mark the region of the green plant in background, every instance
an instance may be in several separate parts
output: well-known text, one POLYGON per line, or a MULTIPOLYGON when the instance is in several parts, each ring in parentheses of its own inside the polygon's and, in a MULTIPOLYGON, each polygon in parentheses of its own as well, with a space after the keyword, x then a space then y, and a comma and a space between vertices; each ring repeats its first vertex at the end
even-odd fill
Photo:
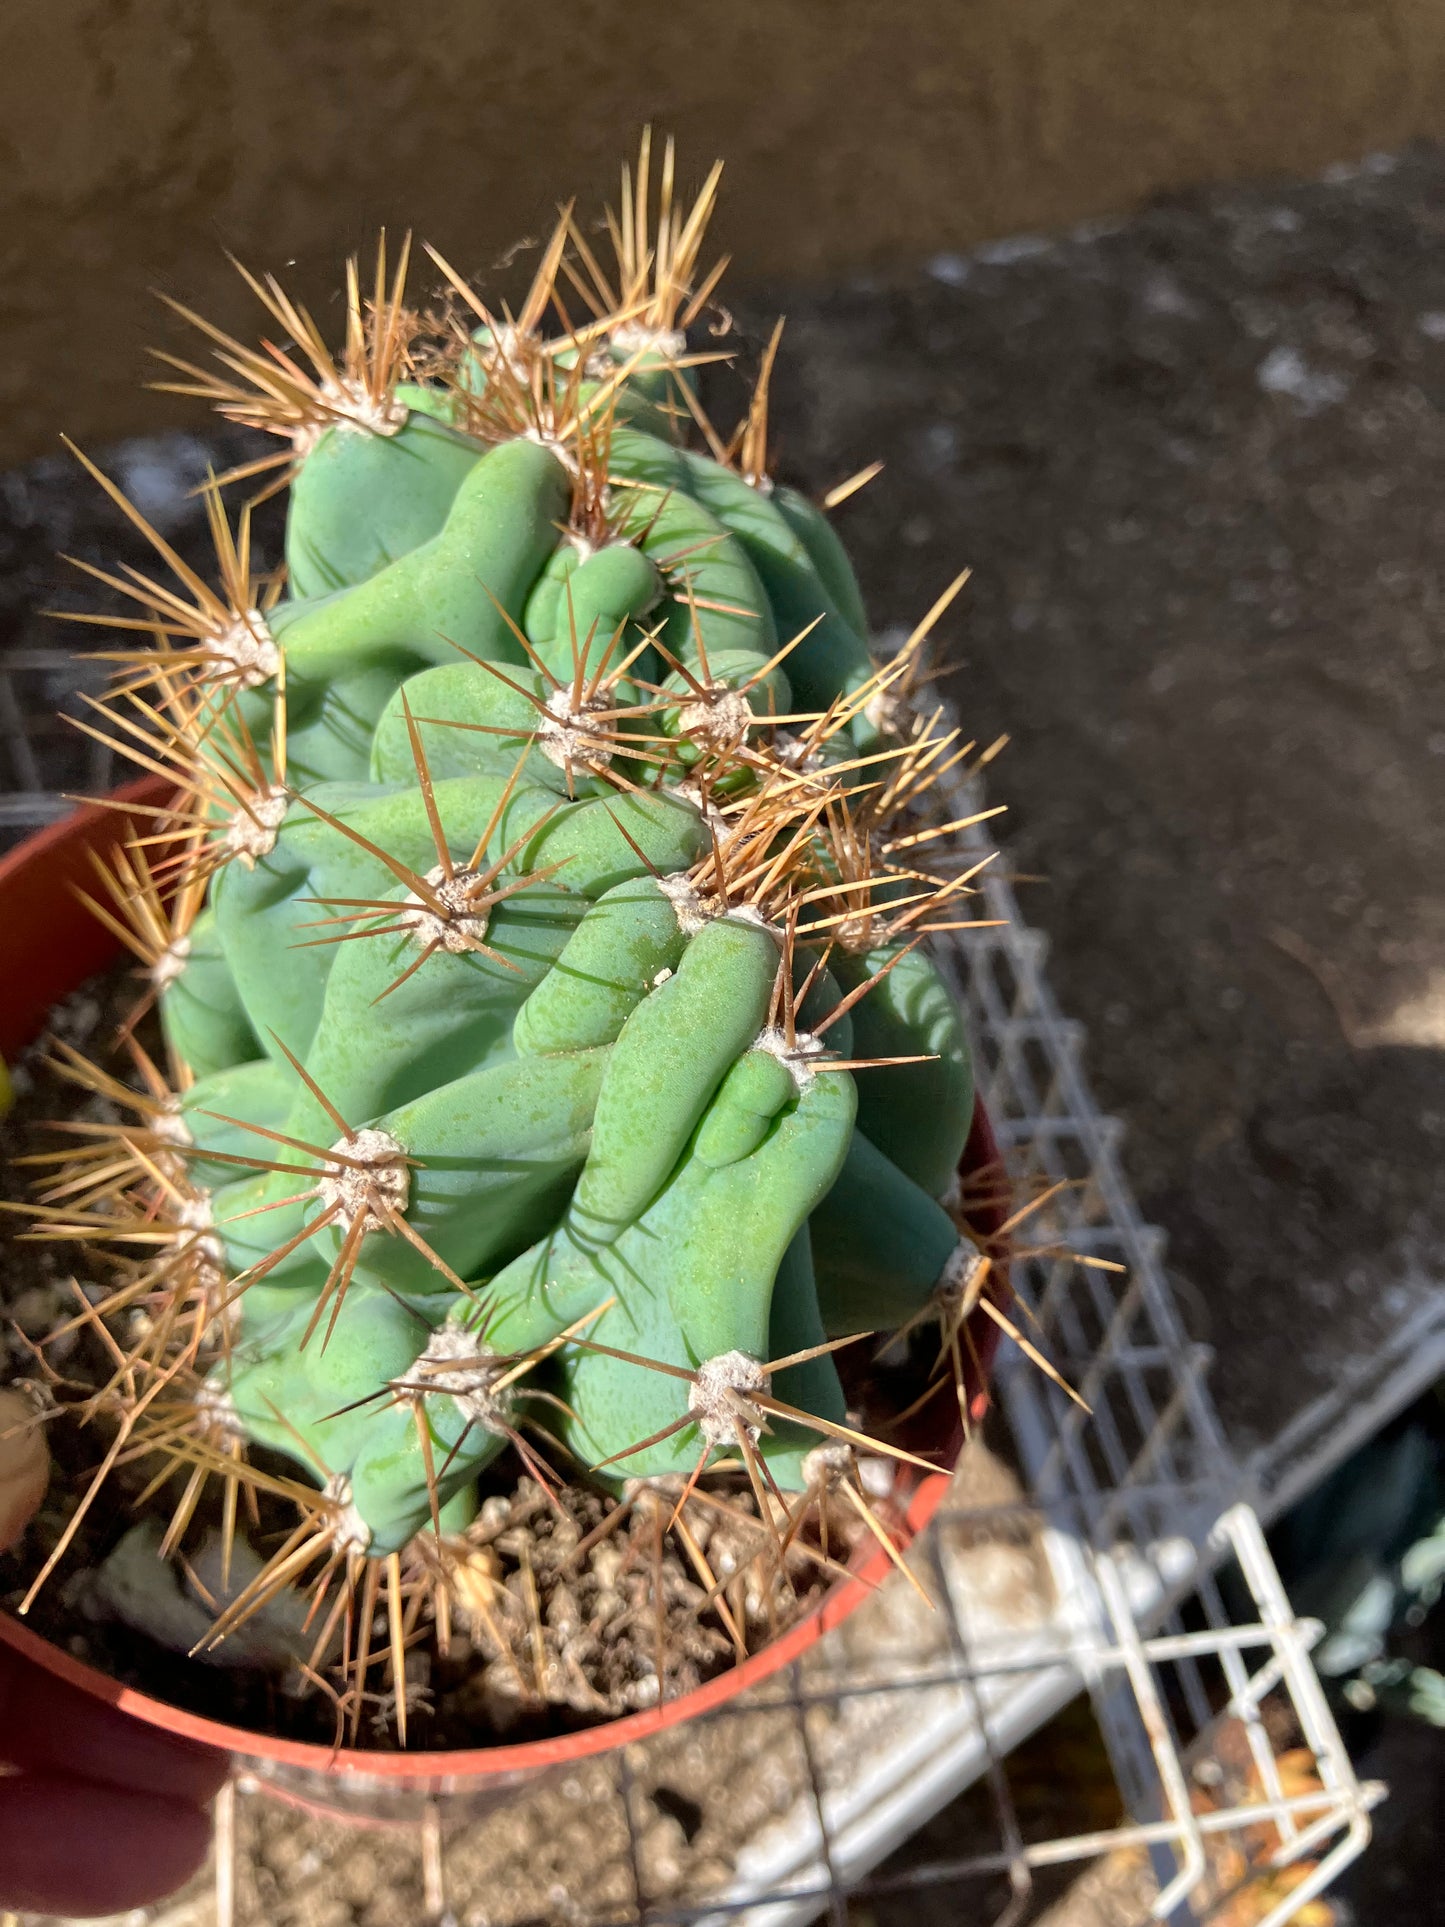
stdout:
POLYGON ((399 1667, 423 1538, 444 1546, 475 1514, 478 1475, 509 1446, 545 1481, 557 1445, 592 1479, 688 1479, 725 1459, 743 1464, 762 1512, 850 1479, 850 1418, 832 1352, 848 1336, 938 1319, 959 1372, 962 1319, 989 1296, 989 1264, 958 1215, 957 1169, 974 1111, 969 1051, 955 998, 921 940, 967 916, 968 881, 944 865, 935 783, 971 753, 940 713, 911 701, 924 637, 952 590, 893 661, 875 666, 853 570, 820 509, 767 475, 767 401, 776 335, 743 423, 725 438, 702 407, 687 337, 717 282, 697 267, 717 172, 690 208, 674 201, 670 149, 654 217, 646 151, 612 224, 613 268, 565 213, 518 313, 493 313, 444 262, 450 304, 425 322, 405 306, 406 260, 364 297, 353 268, 341 356, 272 280, 251 282, 283 340, 250 351, 211 330, 221 374, 175 362, 176 386, 283 440, 277 466, 289 491, 283 573, 253 573, 248 509, 232 528, 217 485, 209 498, 220 584, 202 582, 150 532, 174 579, 101 578, 129 599, 138 646, 119 655, 120 692, 93 727, 177 785, 105 875, 100 910, 145 960, 171 1062, 121 1094, 139 1120, 67 1160, 38 1207, 39 1233, 111 1243, 127 1264, 97 1319, 119 1334, 114 1379, 86 1408, 119 1420, 121 1446, 186 1474, 166 1549, 180 1547, 209 1477, 222 1479, 229 1560, 239 1489, 294 1503, 297 1532, 219 1617, 218 1637, 284 1583, 346 1575, 315 1654, 358 1584, 365 1627, 385 1582, 399 1667))

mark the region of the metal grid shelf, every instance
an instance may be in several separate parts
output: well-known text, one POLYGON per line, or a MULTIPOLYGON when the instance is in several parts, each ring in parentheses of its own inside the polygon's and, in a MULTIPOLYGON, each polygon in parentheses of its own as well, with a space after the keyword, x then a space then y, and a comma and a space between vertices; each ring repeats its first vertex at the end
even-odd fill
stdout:
MULTIPOLYGON (((1242 1885, 1268 1889, 1251 1921, 1280 1927, 1365 1846, 1376 1788, 1357 1782, 1307 1655, 1319 1628, 1292 1615, 1207 1391, 1208 1349, 1189 1340, 1162 1270, 1162 1234, 1142 1222, 1116 1160, 1121 1127, 1098 1113, 1082 1071, 1083 1029, 1062 1019, 1044 978, 1045 939, 1021 923, 1009 885, 992 862, 982 875, 982 916, 1001 925, 959 934, 943 956, 970 1013, 981 1088, 1017 1179, 1059 1189, 1038 1217, 1038 1242, 1124 1265, 1118 1274, 1053 1254, 1020 1260, 1013 1279, 1050 1352, 1093 1410, 1087 1417, 1011 1345, 1000 1356, 996 1386, 1017 1476, 981 1490, 968 1465, 913 1557, 938 1610, 927 1612, 897 1579, 787 1674, 689 1728, 622 1751, 483 1812, 420 1804, 415 1811, 418 1907, 428 1917, 501 1925, 502 1915, 470 1901, 488 1828, 501 1858, 539 1800, 581 1801, 593 1860, 579 1878, 539 1885, 530 1915, 593 1925, 738 1921, 772 1927, 824 1917, 838 1927, 929 1904, 1001 1924, 1041 1918, 1057 1869, 1137 1861, 1139 1893, 1126 1919, 1208 1922, 1242 1885), (1088 1690, 1127 1821, 1074 1827, 1025 1813, 1011 1778, 1011 1755, 1083 1688, 1088 1690), (706 1857, 689 1837, 658 1865, 656 1793, 688 1779, 709 1756, 751 1765, 765 1791, 750 1822, 706 1857), (972 1787, 967 1843, 935 1823, 922 1846, 900 1847, 972 1787), (1236 1576, 1229 1591, 1212 1575, 1227 1563, 1236 1576)), ((54 723, 76 690, 77 668, 61 651, 0 656, 0 838, 60 814, 63 788, 103 788, 118 776, 54 723)), ((218 1830, 216 1918, 248 1919, 246 1839, 267 1788, 244 1777, 224 1797, 218 1830)), ((939 803, 955 820, 979 809, 977 793, 958 786, 939 803)), ((992 854, 978 825, 957 840, 968 868, 992 854)), ((699 1840, 710 1845, 706 1788, 698 1783, 699 1840)))

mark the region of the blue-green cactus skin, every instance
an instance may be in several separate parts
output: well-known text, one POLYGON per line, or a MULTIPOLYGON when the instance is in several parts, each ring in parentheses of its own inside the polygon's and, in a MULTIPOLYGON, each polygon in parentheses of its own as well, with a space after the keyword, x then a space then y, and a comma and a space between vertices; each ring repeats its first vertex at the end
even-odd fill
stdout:
MULTIPOLYGON (((611 508, 606 540, 569 529, 574 474, 545 436, 482 444, 453 395, 402 386, 383 433, 343 422, 318 435, 293 475, 287 539, 289 593, 267 615, 284 666, 287 742, 282 820, 218 872, 162 1008, 168 1042, 195 1076, 181 1114, 239 1306, 237 1328, 211 1379, 249 1441, 286 1456, 342 1504, 355 1541, 375 1556, 402 1548, 440 1509, 465 1520, 478 1474, 506 1446, 533 1387, 552 1393, 549 1422, 575 1458, 609 1480, 690 1472, 710 1443, 691 1401, 709 1360, 785 1360, 770 1395, 829 1426, 847 1418, 829 1338, 896 1327, 926 1307, 959 1241, 946 1201, 973 1110, 970 1057, 952 994, 923 950, 912 952, 834 1023, 838 1000, 896 961, 902 937, 852 953, 798 945, 799 1031, 822 1026, 828 1054, 928 1060, 850 1074, 777 1032, 782 924, 692 889, 718 829, 688 780, 718 747, 696 724, 697 703, 745 691, 734 748, 775 717, 847 701, 873 677, 862 601, 843 547, 813 505, 681 447, 670 394, 683 373, 643 362, 622 388, 608 458, 611 508), (610 750, 592 759, 567 702, 604 657, 610 750), (434 895, 460 879, 479 909, 436 911, 434 895)), ((754 1432, 773 1479, 797 1490, 821 1433, 775 1412, 754 1432)), ((859 706, 814 763, 844 765, 882 740, 859 706)), ((267 742, 275 685, 254 680, 232 698, 257 744, 267 742)), ((715 775, 714 797, 744 804, 765 779, 745 754, 715 775)), ((484 341, 465 382, 484 392, 484 341)))

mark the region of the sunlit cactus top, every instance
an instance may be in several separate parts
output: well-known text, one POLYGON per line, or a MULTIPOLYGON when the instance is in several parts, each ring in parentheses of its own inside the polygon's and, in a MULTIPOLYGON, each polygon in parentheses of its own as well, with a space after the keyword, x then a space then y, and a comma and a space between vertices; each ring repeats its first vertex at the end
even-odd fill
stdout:
POLYGON ((722 337, 697 333, 719 275, 700 256, 717 173, 690 206, 673 195, 671 150, 655 192, 645 151, 603 235, 563 213, 519 310, 496 313, 438 256, 443 307, 421 316, 380 250, 371 294, 350 273, 345 344, 337 354, 273 280, 251 280, 273 332, 255 351, 208 327, 214 368, 173 361, 173 385, 280 439, 279 453, 222 478, 210 495, 218 579, 201 581, 149 531, 171 577, 107 576, 138 636, 98 729, 177 783, 111 872, 105 913, 146 960, 172 1063, 151 1064, 120 1139, 126 1174, 51 1192, 46 1230, 113 1238, 131 1260, 103 1313, 133 1312, 107 1410, 193 1474, 169 1540, 179 1546, 205 1475, 258 1482, 301 1508, 286 1576, 338 1558, 372 1593, 420 1534, 464 1530, 481 1470, 509 1445, 543 1478, 687 1476, 730 1456, 764 1497, 853 1476, 834 1341, 938 1317, 953 1336, 983 1263, 951 1208, 974 1103, 969 1055, 956 1003, 922 940, 969 914, 932 786, 972 748, 917 694, 923 640, 948 591, 901 652, 875 665, 854 571, 821 509, 768 474, 769 346, 741 424, 717 429, 699 398, 722 337), (221 493, 249 476, 289 490, 284 573, 253 573, 248 510, 230 520, 221 493))

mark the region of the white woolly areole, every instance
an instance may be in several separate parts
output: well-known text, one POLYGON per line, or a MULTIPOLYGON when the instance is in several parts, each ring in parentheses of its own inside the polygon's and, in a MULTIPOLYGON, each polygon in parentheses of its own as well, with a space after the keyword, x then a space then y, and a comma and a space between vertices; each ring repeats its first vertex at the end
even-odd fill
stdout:
POLYGON ((679 928, 687 936, 694 935, 703 928, 709 919, 687 873, 681 872, 657 879, 657 887, 673 906, 679 928))
POLYGON ((249 869, 257 859, 269 855, 275 847, 279 830, 290 803, 289 793, 284 787, 274 786, 263 794, 249 800, 245 807, 239 807, 233 812, 224 840, 226 849, 249 869))
POLYGON ((196 1234, 185 1241, 185 1255, 194 1259, 201 1270, 217 1273, 223 1283, 225 1272, 225 1251, 222 1242, 215 1232, 211 1200, 208 1193, 200 1192, 181 1201, 175 1211, 176 1222, 187 1231, 196 1234))
POLYGON ((189 935, 181 935, 173 939, 155 959, 150 968, 151 980, 158 990, 163 990, 178 978, 183 972, 191 954, 191 941, 189 935))
POLYGON ((955 1213, 960 1209, 962 1200, 962 1180, 960 1174, 955 1170, 939 1202, 943 1208, 951 1213, 955 1213))
POLYGON ((808 1061, 822 1056, 828 1048, 823 1040, 811 1033, 797 1031, 790 1045, 785 1031, 778 1027, 769 1026, 759 1033, 752 1047, 773 1056, 787 1069, 798 1091, 806 1091, 814 1081, 815 1073, 808 1061))
MULTIPOLYGON (((606 549, 620 547, 634 547, 638 545, 620 538, 597 543, 581 528, 569 527, 561 537, 574 551, 582 563, 606 549)), ((589 505, 604 521, 610 514, 614 498, 612 490, 604 484, 589 495, 589 505)), ((660 589, 653 602, 661 599, 663 593, 660 589)), ((634 616, 645 614, 646 610, 636 610, 634 616)))
POLYGON ((205 1267, 203 1272, 204 1304, 207 1320, 205 1339, 208 1350, 219 1345, 222 1337, 228 1345, 239 1338, 243 1312, 241 1291, 235 1290, 224 1266, 205 1267))
POLYGON ((369 1548, 373 1534, 355 1506, 351 1479, 342 1473, 329 1476, 323 1488, 324 1496, 335 1507, 330 1524, 332 1545, 336 1550, 364 1552, 369 1548))
POLYGON ((268 623, 260 610, 252 606, 241 614, 227 627, 201 644, 202 654, 216 667, 223 679, 234 683, 243 689, 253 689, 275 677, 280 667, 281 654, 268 623))
POLYGON ((575 706, 571 686, 563 684, 550 694, 546 703, 547 714, 537 730, 537 743, 543 754, 558 767, 564 769, 576 765, 599 768, 609 765, 614 753, 611 727, 589 720, 612 706, 609 697, 597 695, 575 706))
POLYGON ((757 719, 746 695, 724 683, 708 684, 702 695, 682 706, 679 717, 679 727, 683 733, 712 745, 724 745, 741 739, 757 719))
POLYGON ((854 1462, 851 1448, 842 1440, 827 1440, 806 1454, 802 1462, 802 1472, 807 1485, 830 1489, 852 1471, 854 1462))
POLYGON ((407 925, 411 939, 420 947, 439 947, 451 954, 462 954, 486 938, 490 915, 484 907, 478 914, 473 907, 473 890, 480 873, 469 869, 456 869, 450 878, 438 864, 427 873, 425 880, 436 899, 444 905, 448 914, 444 917, 414 893, 409 892, 403 901, 408 910, 407 925))
POLYGON ((563 436, 558 434, 550 424, 528 426, 518 438, 529 440, 548 450, 572 476, 580 474, 580 463, 574 450, 563 436))
POLYGON ((672 904, 680 930, 684 935, 693 936, 708 923, 722 918, 747 923, 765 930, 780 941, 780 934, 754 904, 729 906, 719 897, 702 897, 696 890, 688 873, 679 871, 671 876, 654 878, 658 888, 672 904))
POLYGON ((872 910, 863 910, 856 914, 846 917, 834 927, 834 938, 842 949, 855 953, 873 948, 880 921, 872 910))
POLYGON ((962 1238, 944 1266, 933 1294, 946 1305, 952 1306, 966 1301, 987 1261, 971 1242, 962 1238))
POLYGON ((333 1144, 327 1157, 334 1159, 319 1178, 314 1192, 325 1210, 337 1204, 350 1224, 360 1219, 365 1233, 386 1227, 385 1207, 399 1214, 405 1211, 409 1199, 410 1177, 403 1146, 383 1130, 366 1128, 333 1144), (338 1157, 351 1161, 342 1165, 338 1157))
POLYGON ((673 360, 686 352, 686 335, 679 330, 659 329, 639 321, 622 322, 611 332, 609 338, 613 348, 629 359, 636 354, 651 352, 673 360))
POLYGON ((783 729, 774 735, 774 752, 781 763, 790 770, 806 774, 815 773, 824 767, 823 759, 819 751, 801 738, 783 729))
POLYGON ((535 358, 535 337, 509 323, 493 325, 491 342, 475 344, 484 369, 489 374, 502 367, 524 390, 530 388, 532 363, 535 358))
POLYGON ((735 1445, 742 1426, 752 1443, 757 1441, 765 1421, 762 1412, 749 1402, 748 1394, 768 1391, 770 1380, 763 1364, 742 1351, 733 1350, 705 1361, 698 1369, 689 1393, 688 1408, 704 1438, 713 1446, 735 1445))
POLYGON ((197 1428, 205 1438, 214 1442, 227 1442, 243 1438, 245 1431, 230 1390, 221 1384, 206 1379, 201 1385, 194 1400, 197 1428))
POLYGON ((493 1354, 478 1335, 462 1325, 448 1322, 433 1332, 407 1381, 410 1388, 425 1387, 427 1393, 450 1394, 465 1419, 494 1434, 506 1428, 511 1408, 510 1387, 497 1392, 492 1388, 508 1369, 508 1362, 493 1354))
POLYGON ((875 729, 883 733, 901 736, 905 730, 909 714, 909 706, 905 699, 894 693, 891 687, 877 689, 866 703, 862 712, 867 722, 875 729))
POLYGON ((749 903, 730 907, 722 914, 729 919, 750 924, 765 930, 779 940, 781 935, 756 904, 749 903))
POLYGON ((187 1120, 176 1099, 170 1098, 154 1114, 150 1127, 155 1137, 167 1144, 183 1148, 189 1147, 195 1142, 187 1120))
POLYGON ((320 383, 318 394, 324 413, 299 425, 291 434, 296 455, 304 457, 312 451, 328 430, 363 432, 387 438, 396 435, 407 421, 410 412, 405 404, 394 395, 373 396, 362 381, 348 376, 320 383))
MULTIPOLYGON (((210 1193, 199 1190, 179 1203, 174 1214, 179 1227, 176 1260, 183 1284, 198 1291, 209 1323, 221 1320, 228 1335, 238 1331, 241 1312, 239 1295, 232 1291, 225 1247, 215 1228, 210 1193)), ((214 1335, 207 1329, 208 1340, 214 1335)))

